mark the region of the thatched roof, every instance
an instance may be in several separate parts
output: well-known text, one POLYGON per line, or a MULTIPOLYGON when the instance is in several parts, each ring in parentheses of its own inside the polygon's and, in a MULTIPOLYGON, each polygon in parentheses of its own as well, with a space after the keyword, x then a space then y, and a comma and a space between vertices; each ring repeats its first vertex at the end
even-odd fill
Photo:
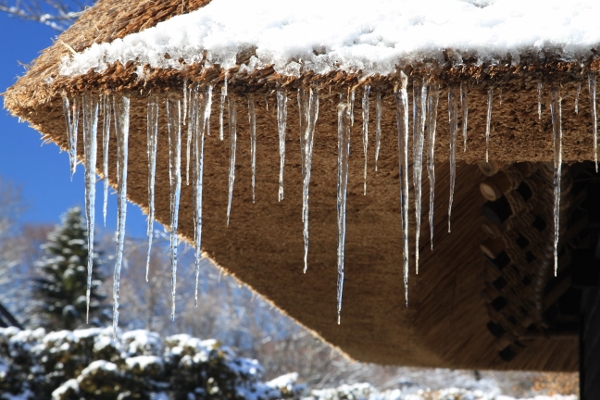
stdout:
MULTIPOLYGON (((511 343, 498 344, 486 326, 493 317, 485 306, 482 253, 481 207, 485 201, 478 191, 484 176, 474 164, 485 157, 485 137, 489 90, 494 89, 489 155, 492 160, 507 162, 549 162, 553 159, 552 128, 549 106, 550 88, 559 86, 562 94, 563 160, 568 163, 593 159, 590 91, 579 89, 600 64, 594 52, 575 59, 565 59, 560 52, 533 53, 485 62, 444 49, 437 60, 397 61, 412 82, 441 84, 436 151, 437 164, 435 250, 430 251, 429 228, 424 221, 421 233, 421 268, 417 276, 411 263, 409 308, 404 305, 401 229, 395 91, 399 81, 399 74, 364 76, 361 71, 334 70, 323 76, 307 71, 296 77, 276 72, 272 65, 249 71, 241 67, 253 54, 238 54, 237 66, 224 71, 220 66, 188 65, 178 69, 144 67, 142 80, 136 62, 114 63, 104 70, 73 76, 60 75, 61 60, 96 43, 108 42, 142 30, 174 16, 200 8, 210 1, 149 0, 129 3, 100 0, 35 61, 27 73, 5 95, 5 107, 65 149, 67 145, 62 96, 76 96, 83 92, 124 93, 131 98, 128 198, 146 210, 148 199, 146 136, 147 95, 181 92, 184 84, 214 85, 216 94, 227 80, 229 98, 239 103, 237 173, 230 226, 226 227, 226 216, 229 151, 227 142, 218 140, 218 111, 212 114, 205 152, 203 252, 217 264, 274 303, 277 307, 353 358, 376 363, 462 368, 574 370, 577 366, 577 339, 539 336, 526 342, 519 355, 504 362, 497 354, 511 343), (349 170, 345 281, 342 325, 336 325, 336 246, 337 109, 339 94, 359 89, 366 84, 383 94, 382 143, 378 172, 374 172, 374 144, 369 145, 367 196, 363 196, 363 156, 358 122, 352 130, 352 149, 349 170), (319 88, 321 106, 315 139, 310 199, 310 234, 309 271, 303 275, 302 198, 302 170, 297 132, 299 110, 292 94, 297 88, 309 85, 319 88), (449 133, 446 117, 448 89, 462 85, 469 94, 469 135, 467 151, 458 151, 457 183, 452 214, 452 234, 447 233, 449 133), (275 90, 279 87, 289 91, 285 201, 277 202, 279 160, 275 90), (249 128, 244 110, 250 93, 256 101, 258 142, 256 204, 252 203, 249 128), (537 118, 540 82, 542 86, 542 115, 537 118)), ((168 157, 165 114, 161 111, 155 219, 168 226, 170 219, 168 157)), ((183 185, 179 232, 190 241, 194 237, 192 187, 183 185)), ((113 160, 117 152, 113 141, 109 157, 113 160)), ((358 117, 362 110, 358 100, 354 110, 358 117)), ((375 122, 372 118, 369 131, 375 132, 375 122)), ((108 177, 115 184, 114 168, 108 177)), ((424 185, 424 204, 429 195, 424 185)), ((411 227, 415 226, 411 210, 411 227)))

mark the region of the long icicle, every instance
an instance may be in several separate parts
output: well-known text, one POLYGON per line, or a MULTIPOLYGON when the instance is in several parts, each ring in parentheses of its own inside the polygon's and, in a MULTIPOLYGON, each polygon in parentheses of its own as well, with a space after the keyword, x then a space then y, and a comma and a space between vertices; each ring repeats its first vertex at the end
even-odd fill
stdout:
POLYGON ((307 88, 299 88, 300 117, 301 135, 300 135, 302 158, 303 188, 303 199, 302 218, 304 226, 303 232, 304 242, 304 273, 307 273, 308 263, 309 237, 309 195, 314 137, 319 108, 319 101, 318 90, 314 87, 307 88))
POLYGON ((430 238, 430 247, 433 252, 434 224, 435 198, 435 183, 436 179, 435 172, 435 148, 437 119, 437 112, 439 100, 439 85, 433 85, 429 91, 427 114, 427 167, 430 191, 429 212, 430 238))
POLYGON ((254 204, 256 200, 255 192, 256 184, 256 147, 257 143, 256 120, 255 101, 253 96, 249 94, 248 99, 248 114, 249 122, 250 140, 251 148, 250 146, 251 160, 252 184, 252 198, 254 204))
POLYGON ((575 101, 575 113, 578 114, 579 112, 579 102, 582 86, 581 82, 580 84, 579 82, 577 89, 575 101))
POLYGON ((71 102, 68 97, 64 96, 63 99, 63 105, 66 121, 67 129, 68 151, 70 166, 70 174, 71 180, 76 170, 77 162, 77 139, 79 119, 80 110, 79 97, 75 96, 71 102))
POLYGON ((206 111, 212 100, 212 89, 210 86, 204 93, 194 92, 193 107, 197 109, 196 116, 194 120, 194 141, 195 169, 194 167, 195 179, 194 185, 195 201, 194 217, 195 227, 194 231, 195 249, 195 305, 197 308, 198 302, 200 264, 202 257, 201 251, 202 235, 202 213, 203 179, 204 155, 204 144, 205 134, 210 116, 206 111))
POLYGON ((85 198, 87 225, 88 253, 86 300, 86 323, 89 323, 89 312, 91 293, 94 252, 95 207, 96 187, 96 168, 97 146, 97 132, 98 122, 99 100, 98 96, 93 94, 85 94, 83 98, 83 130, 84 146, 85 168, 85 198))
POLYGON ((181 175, 181 135, 182 119, 181 100, 177 98, 167 98, 167 104, 166 111, 169 142, 169 165, 170 187, 170 244, 171 266, 171 294, 172 298, 171 319, 174 320, 175 316, 176 294, 177 259, 178 239, 178 224, 180 196, 182 180, 181 175))
POLYGON ((204 117, 206 122, 205 127, 205 134, 210 137, 210 120, 212 112, 212 106, 213 86, 208 84, 207 89, 207 95, 206 104, 204 108, 204 117))
POLYGON ((463 85, 461 82, 460 89, 460 99, 462 111, 462 129, 464 153, 467 151, 467 142, 468 138, 467 134, 468 128, 468 115, 469 111, 468 98, 468 86, 463 87, 463 85))
POLYGON ((363 88, 362 108, 363 128, 362 126, 363 136, 364 164, 364 181, 363 194, 366 195, 367 191, 367 173, 368 159, 367 155, 368 151, 368 136, 369 114, 369 104, 370 86, 366 84, 363 88))
MULTIPOLYGON (((186 78, 184 78, 183 81, 183 117, 182 121, 183 125, 186 125, 187 120, 188 116, 188 83, 186 78)), ((188 143, 190 141, 189 137, 188 139, 188 143)), ((188 167, 188 171, 189 173, 189 169, 188 167)), ((188 179, 188 183, 189 185, 189 181, 188 179)))
POLYGON ((229 113, 229 130, 230 152, 230 164, 228 182, 228 194, 227 217, 227 226, 229 226, 235 180, 235 165, 236 159, 237 137, 237 107, 235 102, 233 99, 229 99, 228 109, 229 113))
MULTIPOLYGON (((450 142, 449 156, 450 168, 450 193, 448 209, 448 232, 451 232, 451 216, 454 194, 456 179, 456 144, 458 133, 458 99, 459 95, 456 89, 457 88, 449 87, 448 92, 448 106, 449 120, 450 142)), ((488 116, 491 113, 488 109, 488 116)), ((486 152, 487 154, 487 147, 486 152)))
POLYGON ((287 95, 286 91, 279 87, 278 88, 276 93, 277 101, 277 118, 279 138, 279 151, 280 159, 279 182, 278 202, 284 200, 284 178, 285 156, 285 143, 287 124, 287 95))
POLYGON ((103 143, 103 177, 104 181, 103 218, 104 226, 106 227, 109 185, 109 152, 110 132, 111 118, 113 110, 112 109, 111 97, 107 95, 102 95, 103 103, 103 143))
POLYGON ((395 92, 398 136, 399 158, 400 192, 400 202, 402 225, 403 257, 403 270, 406 307, 408 307, 408 289, 409 267, 409 188, 409 163, 408 152, 409 130, 409 104, 407 91, 408 79, 407 75, 401 71, 401 80, 400 85, 395 92))
POLYGON ((190 185, 190 167, 192 159, 191 150, 192 149, 193 131, 194 130, 189 127, 194 123, 190 120, 192 119, 190 107, 192 105, 191 98, 192 95, 190 90, 188 90, 187 85, 187 79, 184 79, 183 114, 182 124, 187 126, 186 157, 186 185, 190 185))
POLYGON ((147 234, 147 249, 146 272, 145 277, 147 283, 149 279, 149 272, 153 235, 155 207, 155 189, 158 139, 159 107, 159 99, 154 95, 148 96, 147 111, 147 145, 148 167, 148 205, 147 234))
POLYGON ((540 82, 537 87, 538 97, 538 120, 541 120, 542 114, 542 96, 543 84, 540 82))
MULTIPOLYGON (((119 126, 119 122, 117 114, 117 99, 118 98, 113 95, 110 96, 110 101, 112 105, 113 112, 114 122, 115 137, 119 134, 120 130, 119 126)), ((120 164, 117 159, 117 163, 113 164, 115 167, 117 183, 120 176, 120 164)), ((117 154, 118 156, 118 151, 117 154)))
POLYGON ((351 109, 348 103, 345 102, 338 105, 338 166, 337 189, 337 219, 338 235, 337 258, 338 279, 337 286, 337 323, 341 324, 341 316, 345 263, 344 265, 345 249, 347 192, 350 145, 351 109))
POLYGON ((561 96, 559 87, 553 87, 551 90, 551 111, 553 131, 554 165, 554 275, 557 276, 558 270, 558 248, 560 233, 560 206, 561 188, 562 166, 562 123, 561 96))
POLYGON ((593 127, 593 140, 594 156, 595 168, 596 174, 598 171, 598 133, 597 110, 596 94, 597 92, 597 75, 594 71, 588 74, 588 84, 591 102, 592 125, 593 127))
POLYGON ((354 126, 354 114, 355 94, 355 90, 354 88, 350 90, 350 98, 349 100, 350 110, 351 126, 354 126))
POLYGON ((419 251, 422 211, 422 172, 423 160, 424 134, 426 118, 427 98, 427 87, 424 83, 419 85, 415 84, 413 86, 413 181, 415 196, 415 214, 416 218, 415 247, 415 263, 416 275, 419 271, 419 251))
POLYGON ((225 73, 223 86, 221 88, 220 102, 219 121, 220 125, 219 130, 219 138, 222 142, 224 139, 224 110, 225 102, 227 97, 228 85, 228 77, 227 73, 225 73))
POLYGON ((489 88, 487 95, 487 105, 486 128, 486 134, 485 132, 486 145, 485 160, 487 164, 489 161, 489 147, 490 135, 492 115, 493 97, 493 88, 489 88))
POLYGON ((118 322, 119 318, 119 300, 120 278, 123 259, 123 253, 125 237, 125 229, 127 205, 127 177, 128 155, 128 146, 130 107, 130 99, 126 96, 118 96, 114 101, 114 106, 117 129, 116 135, 117 139, 117 163, 118 167, 117 182, 118 203, 117 240, 117 244, 116 259, 113 278, 113 335, 116 340, 118 322))
POLYGON ((382 94, 378 89, 376 92, 376 136, 375 159, 375 171, 379 170, 378 169, 378 161, 381 145, 382 127, 381 129, 382 109, 382 94))
POLYGON ((72 135, 71 131, 72 125, 72 110, 71 103, 68 96, 62 96, 63 108, 63 112, 65 119, 66 133, 68 149, 69 164, 69 168, 71 179, 72 181, 72 155, 71 150, 72 146, 71 141, 72 135))

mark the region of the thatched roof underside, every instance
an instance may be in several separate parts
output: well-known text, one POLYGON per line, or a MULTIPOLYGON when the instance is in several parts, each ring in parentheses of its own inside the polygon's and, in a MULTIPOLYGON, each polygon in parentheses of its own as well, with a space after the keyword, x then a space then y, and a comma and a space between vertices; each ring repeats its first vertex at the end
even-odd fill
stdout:
MULTIPOLYGON (((346 277, 341 326, 336 324, 336 250, 337 96, 362 83, 360 76, 341 73, 325 77, 304 76, 300 79, 280 77, 271 70, 258 71, 252 76, 229 71, 229 95, 238 101, 238 134, 237 173, 230 227, 226 227, 227 179, 229 160, 228 141, 218 141, 218 99, 213 105, 211 137, 207 137, 205 155, 203 251, 218 265, 275 304, 280 309, 353 358, 374 363, 477 369, 575 370, 577 366, 577 339, 540 338, 531 342, 510 363, 499 360, 492 336, 485 329, 489 318, 482 298, 481 209, 484 200, 477 190, 483 175, 473 164, 485 155, 485 124, 488 88, 495 87, 490 152, 491 160, 550 162, 553 158, 549 87, 560 87, 563 98, 563 158, 567 163, 593 159, 589 92, 581 90, 578 115, 573 110, 579 83, 587 84, 587 72, 597 68, 594 58, 585 64, 556 61, 538 62, 524 57, 519 65, 477 66, 467 61, 459 67, 452 63, 430 67, 430 80, 442 84, 438 120, 435 250, 431 252, 426 220, 428 191, 425 183, 420 275, 410 274, 410 307, 405 307, 402 280, 402 257, 396 116, 393 92, 398 77, 374 77, 369 84, 384 93, 383 138, 378 172, 374 172, 374 141, 369 146, 368 194, 363 197, 363 162, 358 88, 349 175, 346 250, 346 277), (315 138, 310 199, 310 245, 308 273, 303 275, 302 202, 302 179, 295 89, 305 83, 319 86, 321 105, 315 138), (458 152, 459 165, 452 217, 452 233, 447 233, 448 157, 447 86, 462 83, 469 86, 469 150, 458 152), (290 95, 285 178, 285 201, 277 202, 279 157, 274 88, 283 83, 290 95), (245 114, 247 93, 253 93, 257 103, 258 144, 256 205, 252 203, 248 121, 245 114), (543 82, 542 119, 538 120, 538 83, 543 82)), ((148 93, 181 92, 184 80, 216 85, 216 94, 225 74, 217 68, 205 71, 193 66, 181 71, 147 71, 143 81, 134 76, 135 65, 113 66, 101 75, 93 73, 74 78, 60 77, 57 72, 60 59, 72 49, 79 52, 94 42, 108 41, 141 30, 171 16, 201 7, 209 1, 149 0, 131 4, 100 1, 36 61, 5 97, 5 106, 63 148, 67 148, 61 95, 88 91, 99 92, 118 91, 132 96, 128 198, 143 208, 147 206, 146 105, 148 93)), ((166 225, 170 222, 166 124, 162 102, 156 201, 156 220, 166 225)), ((193 238, 191 187, 183 185, 179 230, 186 238, 193 238)), ((406 67, 414 83, 425 75, 424 65, 406 67)), ((117 154, 112 142, 111 159, 117 154)), ((115 183, 114 167, 109 180, 115 183)), ((376 132, 373 119, 369 131, 376 132)))

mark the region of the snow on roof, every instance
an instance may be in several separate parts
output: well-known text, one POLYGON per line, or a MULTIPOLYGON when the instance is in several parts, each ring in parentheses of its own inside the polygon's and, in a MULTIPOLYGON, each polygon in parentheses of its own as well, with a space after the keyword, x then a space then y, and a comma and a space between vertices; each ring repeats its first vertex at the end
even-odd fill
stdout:
POLYGON ((600 2, 593 0, 420 0, 372 0, 368 3, 356 1, 352 7, 344 0, 305 0, 294 7, 282 6, 280 0, 213 0, 206 6, 190 13, 176 16, 153 27, 109 43, 95 44, 80 53, 62 59, 61 75, 75 76, 93 70, 101 73, 109 63, 131 61, 157 68, 183 68, 185 64, 202 62, 202 53, 207 50, 207 62, 229 68, 236 66, 236 54, 251 49, 255 51, 247 66, 250 70, 273 64, 277 72, 295 76, 302 66, 321 74, 338 67, 343 70, 387 74, 393 72, 399 61, 418 61, 426 59, 442 59, 442 50, 451 49, 459 53, 475 54, 484 62, 511 55, 515 59, 525 51, 555 50, 567 59, 576 59, 588 54, 591 48, 600 44, 600 31, 595 17, 600 13, 600 2))

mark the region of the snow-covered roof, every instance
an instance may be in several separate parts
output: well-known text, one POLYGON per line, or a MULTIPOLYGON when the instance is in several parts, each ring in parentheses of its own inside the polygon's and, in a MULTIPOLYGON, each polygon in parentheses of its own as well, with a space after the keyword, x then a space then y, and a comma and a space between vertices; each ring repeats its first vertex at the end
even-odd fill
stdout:
POLYGON ((387 74, 393 71, 398 63, 433 59, 443 60, 442 50, 449 49, 462 54, 475 55, 483 62, 509 56, 517 61, 523 52, 555 51, 567 59, 575 59, 589 54, 589 50, 600 43, 600 32, 596 19, 600 12, 600 2, 593 0, 420 0, 373 0, 368 3, 337 0, 306 0, 293 7, 282 5, 281 0, 213 0, 206 6, 190 13, 176 16, 153 27, 111 42, 93 45, 82 52, 63 59, 61 74, 72 76, 87 73, 90 69, 101 73, 108 65, 120 60, 121 64, 131 61, 156 68, 183 68, 186 64, 202 62, 205 50, 208 64, 219 64, 224 68, 235 67, 237 54, 250 50, 254 55, 246 65, 250 70, 273 64, 277 72, 287 75, 296 75, 302 68, 324 74, 337 68, 347 71, 387 74))

